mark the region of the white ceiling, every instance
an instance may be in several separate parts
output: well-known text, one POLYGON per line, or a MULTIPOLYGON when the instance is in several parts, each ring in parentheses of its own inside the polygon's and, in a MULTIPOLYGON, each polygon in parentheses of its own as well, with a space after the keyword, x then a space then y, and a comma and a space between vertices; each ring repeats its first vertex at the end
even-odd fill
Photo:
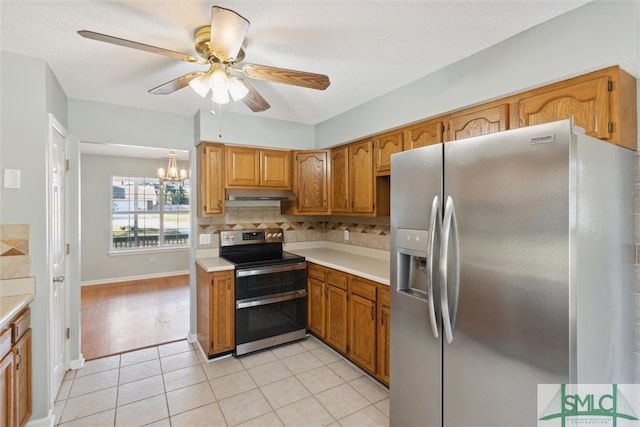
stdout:
POLYGON ((76 31, 85 29, 194 55, 193 31, 210 22, 211 5, 232 8, 250 21, 245 62, 327 74, 332 82, 327 90, 321 91, 254 80, 254 85, 272 107, 263 113, 252 113, 242 102, 225 105, 222 110, 310 124, 319 123, 552 18, 584 4, 590 0, 446 0, 381 1, 345 0, 288 1, 278 0, 223 1, 209 0, 136 0, 122 1, 0 0, 0 50, 46 59, 68 97, 193 116, 199 108, 210 109, 209 101, 201 99, 188 87, 170 95, 150 95, 147 90, 192 71, 206 70, 207 67, 83 38, 76 31))

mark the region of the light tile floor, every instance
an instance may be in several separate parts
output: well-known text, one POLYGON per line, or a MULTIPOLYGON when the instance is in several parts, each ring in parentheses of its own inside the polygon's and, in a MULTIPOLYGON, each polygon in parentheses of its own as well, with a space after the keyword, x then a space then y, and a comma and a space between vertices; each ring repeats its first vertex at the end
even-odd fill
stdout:
POLYGON ((201 360, 193 346, 185 341, 168 344, 87 362, 83 368, 68 372, 58 395, 55 407, 55 425, 63 427, 80 426, 237 426, 388 426, 389 400, 388 390, 314 337, 302 341, 238 358, 228 357, 207 362, 201 360))

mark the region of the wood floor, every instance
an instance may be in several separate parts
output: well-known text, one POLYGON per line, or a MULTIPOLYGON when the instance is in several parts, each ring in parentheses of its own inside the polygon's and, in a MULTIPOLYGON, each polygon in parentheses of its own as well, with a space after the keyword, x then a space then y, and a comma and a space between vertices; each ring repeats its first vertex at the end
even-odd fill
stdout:
POLYGON ((124 352, 185 339, 189 329, 189 275, 179 275, 169 277, 84 286, 81 290, 81 351, 86 361, 124 352))

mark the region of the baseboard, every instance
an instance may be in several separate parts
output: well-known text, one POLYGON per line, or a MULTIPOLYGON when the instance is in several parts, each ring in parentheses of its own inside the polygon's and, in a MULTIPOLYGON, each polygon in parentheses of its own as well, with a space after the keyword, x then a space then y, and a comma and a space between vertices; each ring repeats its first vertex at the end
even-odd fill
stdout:
POLYGON ((101 284, 115 283, 118 282, 139 280, 159 278, 180 275, 186 275, 190 274, 190 270, 182 270, 180 271, 166 272, 160 273, 140 275, 130 276, 126 276, 111 278, 95 280, 85 281, 81 282, 81 286, 89 286, 101 284))
POLYGON ((29 427, 54 427, 55 417, 53 410, 50 410, 48 416, 43 418, 38 419, 34 419, 33 417, 27 422, 26 426, 29 427))
POLYGON ((197 334, 196 334, 189 332, 187 334, 187 341, 190 343, 194 343, 198 342, 197 334))
POLYGON ((71 360, 69 364, 69 368, 72 370, 76 370, 81 368, 84 367, 85 360, 82 354, 81 353, 79 357, 80 358, 71 360))

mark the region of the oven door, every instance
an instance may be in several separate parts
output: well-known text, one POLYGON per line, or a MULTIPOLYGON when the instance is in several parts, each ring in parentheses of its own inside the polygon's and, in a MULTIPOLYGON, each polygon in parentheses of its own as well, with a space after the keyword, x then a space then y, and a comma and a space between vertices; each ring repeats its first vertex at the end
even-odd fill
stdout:
POLYGON ((301 263, 248 269, 236 269, 236 355, 240 355, 298 339, 303 338, 306 334, 306 262, 301 263))

